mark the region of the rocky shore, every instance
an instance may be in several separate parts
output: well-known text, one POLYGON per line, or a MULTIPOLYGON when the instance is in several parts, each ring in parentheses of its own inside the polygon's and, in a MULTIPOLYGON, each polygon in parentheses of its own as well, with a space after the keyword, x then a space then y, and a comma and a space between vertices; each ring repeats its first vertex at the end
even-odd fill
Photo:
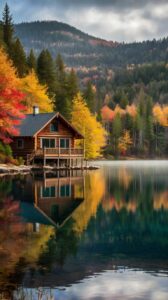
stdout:
POLYGON ((19 166, 3 164, 0 164, 0 177, 2 177, 8 175, 9 175, 28 174, 32 172, 40 171, 41 172, 52 171, 56 172, 57 171, 64 170, 95 170, 99 168, 97 166, 93 166, 89 165, 86 167, 84 167, 81 169, 81 167, 66 168, 64 167, 58 169, 58 168, 50 166, 27 166, 23 165, 19 166))
POLYGON ((0 164, 0 177, 7 175, 12 175, 23 174, 30 173, 30 172, 32 168, 31 166, 27 166, 23 165, 18 166, 7 164, 0 164))

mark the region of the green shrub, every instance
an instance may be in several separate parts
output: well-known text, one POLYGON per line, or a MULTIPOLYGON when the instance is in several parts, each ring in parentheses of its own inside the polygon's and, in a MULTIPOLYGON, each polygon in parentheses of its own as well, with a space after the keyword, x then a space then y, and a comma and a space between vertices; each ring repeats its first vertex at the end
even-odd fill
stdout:
POLYGON ((24 165, 25 161, 23 158, 24 157, 21 157, 17 158, 17 160, 19 165, 24 165))
POLYGON ((2 143, 1 141, 0 143, 0 153, 4 154, 5 152, 5 148, 3 144, 2 143))
POLYGON ((12 150, 10 146, 9 145, 5 145, 4 147, 6 156, 8 157, 12 157, 12 150))

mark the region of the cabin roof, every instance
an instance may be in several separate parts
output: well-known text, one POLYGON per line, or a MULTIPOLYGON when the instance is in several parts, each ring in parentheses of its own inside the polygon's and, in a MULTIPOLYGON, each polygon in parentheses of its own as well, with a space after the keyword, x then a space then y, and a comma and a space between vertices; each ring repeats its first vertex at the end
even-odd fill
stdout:
POLYGON ((17 127, 19 130, 19 136, 22 137, 32 137, 34 136, 41 130, 50 122, 56 117, 62 118, 61 119, 67 127, 68 127, 76 134, 78 138, 84 138, 69 122, 59 113, 52 112, 50 113, 40 113, 33 115, 35 114, 26 114, 25 117, 17 127))

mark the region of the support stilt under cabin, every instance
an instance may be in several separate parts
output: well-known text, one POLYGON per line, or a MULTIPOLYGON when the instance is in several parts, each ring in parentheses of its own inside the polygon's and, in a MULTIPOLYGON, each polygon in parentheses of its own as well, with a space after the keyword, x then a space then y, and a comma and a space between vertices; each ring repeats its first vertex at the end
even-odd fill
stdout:
POLYGON ((44 156, 43 160, 35 160, 34 159, 33 164, 39 164, 45 166, 49 165, 56 167, 58 169, 65 168, 69 169, 70 168, 79 168, 83 169, 84 165, 84 159, 82 158, 77 158, 79 159, 73 158, 57 158, 59 159, 51 158, 45 158, 44 156))
POLYGON ((20 133, 18 137, 13 137, 13 142, 11 145, 13 152, 14 158, 22 157, 28 165, 31 164, 38 164, 45 166, 49 164, 58 168, 70 168, 74 167, 83 168, 84 156, 85 149, 84 148, 84 139, 83 135, 79 133, 77 129, 72 126, 61 114, 57 113, 39 113, 37 107, 34 107, 33 114, 27 114, 25 118, 21 122, 18 129, 20 133))

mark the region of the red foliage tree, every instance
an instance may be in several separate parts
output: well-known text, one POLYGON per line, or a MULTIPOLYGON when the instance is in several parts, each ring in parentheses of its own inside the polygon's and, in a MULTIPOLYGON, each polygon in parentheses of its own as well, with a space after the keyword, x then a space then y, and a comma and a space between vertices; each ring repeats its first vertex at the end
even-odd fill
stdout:
POLYGON ((19 132, 16 125, 19 125, 21 119, 25 117, 23 113, 25 109, 24 105, 22 104, 24 99, 24 95, 19 89, 19 81, 17 77, 14 69, 12 65, 4 51, 0 48, 0 140, 6 144, 12 142, 11 137, 18 134, 19 132))

